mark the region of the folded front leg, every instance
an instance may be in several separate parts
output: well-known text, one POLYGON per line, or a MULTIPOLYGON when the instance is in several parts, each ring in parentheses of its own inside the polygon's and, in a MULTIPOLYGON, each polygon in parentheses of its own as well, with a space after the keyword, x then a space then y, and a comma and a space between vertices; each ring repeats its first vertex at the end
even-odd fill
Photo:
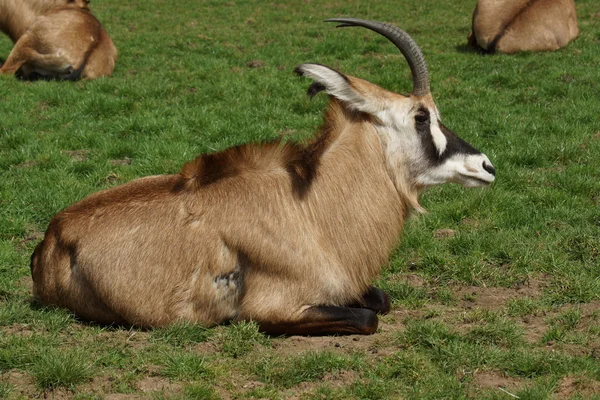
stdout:
POLYGON ((303 311, 298 320, 288 321, 257 321, 262 332, 273 335, 302 335, 361 334, 366 335, 375 333, 378 325, 378 319, 374 311, 363 308, 357 308, 330 306, 313 306, 303 311))
POLYGON ((363 296, 360 301, 348 305, 348 307, 363 308, 371 310, 379 314, 384 315, 388 313, 391 309, 389 297, 384 291, 373 286, 371 286, 363 296))

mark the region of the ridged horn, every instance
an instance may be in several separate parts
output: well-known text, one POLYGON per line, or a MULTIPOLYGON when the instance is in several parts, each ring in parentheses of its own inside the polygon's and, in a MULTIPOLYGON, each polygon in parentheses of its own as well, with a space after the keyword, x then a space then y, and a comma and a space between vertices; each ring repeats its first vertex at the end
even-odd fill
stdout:
POLYGON ((382 35, 392 42, 400 51, 407 61, 412 72, 413 84, 413 89, 412 94, 416 96, 423 96, 430 93, 430 87, 429 76, 425 60, 421 50, 415 41, 411 38, 409 34, 393 25, 379 22, 352 18, 333 18, 325 20, 325 22, 336 22, 341 23, 336 27, 346 27, 359 26, 367 28, 382 35))

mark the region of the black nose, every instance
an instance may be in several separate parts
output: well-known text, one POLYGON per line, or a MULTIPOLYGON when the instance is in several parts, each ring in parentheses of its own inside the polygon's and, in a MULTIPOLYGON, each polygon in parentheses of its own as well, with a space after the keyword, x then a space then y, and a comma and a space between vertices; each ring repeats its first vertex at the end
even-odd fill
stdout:
POLYGON ((489 164, 488 163, 484 161, 482 165, 485 170, 490 173, 490 174, 495 176, 495 167, 494 169, 493 165, 489 164))

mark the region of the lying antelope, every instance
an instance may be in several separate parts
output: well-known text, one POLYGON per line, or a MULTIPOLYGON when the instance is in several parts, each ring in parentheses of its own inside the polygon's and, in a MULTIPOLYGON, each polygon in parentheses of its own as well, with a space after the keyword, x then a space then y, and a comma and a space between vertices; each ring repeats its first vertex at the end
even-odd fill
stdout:
POLYGON ((117 56, 117 50, 104 28, 88 9, 89 0, 0 0, 0 30, 8 34, 15 44, 7 59, 0 69, 0 74, 14 74, 18 72, 26 79, 41 77, 73 80, 81 78, 90 79, 112 74, 117 56))
POLYGON ((574 0, 478 0, 472 19, 472 31, 468 39, 471 45, 478 46, 489 52, 515 53, 521 51, 553 51, 563 47, 578 36, 579 32, 574 0))
POLYGON ((330 19, 344 26, 363 26, 388 38, 404 55, 412 71, 414 90, 409 96, 395 94, 370 83, 317 64, 302 64, 294 71, 315 81, 308 90, 311 97, 324 90, 331 98, 320 133, 306 146, 279 142, 238 146, 218 153, 202 155, 185 165, 179 174, 146 177, 89 196, 59 213, 51 222, 44 239, 35 250, 31 264, 35 295, 42 303, 66 307, 85 319, 102 323, 158 327, 180 320, 212 325, 231 320, 255 320, 262 331, 272 334, 372 334, 379 324, 376 314, 390 311, 388 295, 370 285, 394 247, 411 208, 419 210, 418 195, 426 187, 451 181, 469 187, 486 186, 494 181, 495 170, 487 157, 443 126, 431 95, 427 68, 421 50, 407 33, 389 24, 355 19, 330 19))

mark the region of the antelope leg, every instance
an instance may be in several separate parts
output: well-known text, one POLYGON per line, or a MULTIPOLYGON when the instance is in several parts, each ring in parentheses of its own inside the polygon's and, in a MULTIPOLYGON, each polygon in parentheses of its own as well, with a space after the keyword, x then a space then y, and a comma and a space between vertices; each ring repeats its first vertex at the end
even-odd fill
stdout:
POLYGON ((378 319, 375 313, 371 310, 363 308, 356 308, 332 306, 314 306, 307 309, 301 314, 299 319, 292 321, 271 322, 259 321, 260 330, 265 333, 275 335, 300 335, 361 334, 365 335, 375 333, 378 325, 378 319))
POLYGON ((371 310, 379 314, 384 315, 389 312, 391 307, 389 298, 387 294, 382 290, 373 286, 371 286, 363 296, 361 300, 358 302, 348 305, 348 307, 357 308, 363 308, 371 310))

